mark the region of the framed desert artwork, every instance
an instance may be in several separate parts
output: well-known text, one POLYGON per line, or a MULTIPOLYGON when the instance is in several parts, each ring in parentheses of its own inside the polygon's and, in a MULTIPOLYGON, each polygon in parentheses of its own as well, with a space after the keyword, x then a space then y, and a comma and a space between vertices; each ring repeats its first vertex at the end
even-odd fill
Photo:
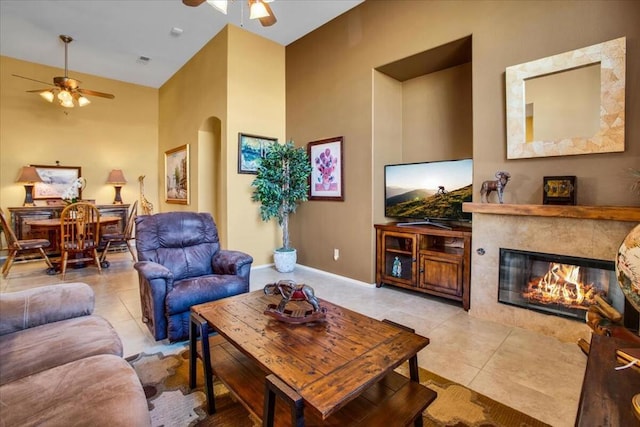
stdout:
MULTIPOLYGON (((35 167, 43 182, 35 182, 33 199, 61 199, 63 194, 77 179, 81 177, 81 167, 77 166, 41 165, 30 165, 35 167)), ((78 189, 78 199, 81 199, 81 189, 78 189)))
POLYGON ((190 185, 189 178, 189 143, 165 152, 165 199, 167 203, 184 204, 188 206, 189 202, 190 185))

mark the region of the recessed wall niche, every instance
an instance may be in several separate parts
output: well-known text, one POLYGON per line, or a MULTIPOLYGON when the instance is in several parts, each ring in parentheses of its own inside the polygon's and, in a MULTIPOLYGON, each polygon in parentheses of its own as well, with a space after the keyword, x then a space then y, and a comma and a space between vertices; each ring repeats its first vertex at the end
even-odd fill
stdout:
POLYGON ((386 164, 404 163, 469 158, 473 157, 472 100, 472 37, 468 36, 431 49, 409 56, 375 68, 373 75, 373 127, 374 179, 374 221, 386 222, 382 211, 384 179, 382 172, 386 164))

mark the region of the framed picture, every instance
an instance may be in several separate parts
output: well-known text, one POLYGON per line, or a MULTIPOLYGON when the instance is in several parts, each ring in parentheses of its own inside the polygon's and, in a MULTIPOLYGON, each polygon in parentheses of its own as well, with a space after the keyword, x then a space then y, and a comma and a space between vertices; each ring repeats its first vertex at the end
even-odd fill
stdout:
POLYGON ((548 176, 543 178, 543 204, 548 205, 576 205, 576 176, 548 176))
POLYGON ((238 142, 238 173, 245 174, 257 174, 257 170, 261 159, 265 156, 269 148, 272 144, 277 143, 277 138, 272 138, 239 133, 238 142))
POLYGON ((310 177, 309 196, 309 200, 317 200, 340 201, 344 201, 343 148, 343 137, 341 136, 308 143, 307 149, 312 168, 310 177))
POLYGON ((189 205, 189 192, 190 188, 189 177, 189 144, 184 145, 165 152, 165 199, 167 203, 182 204, 189 205))
MULTIPOLYGON (((43 182, 35 183, 33 198, 42 200, 45 199, 62 199, 62 195, 81 175, 81 167, 73 166, 64 166, 34 165, 30 166, 35 167, 43 182)), ((82 189, 78 189, 78 199, 82 198, 82 189)))

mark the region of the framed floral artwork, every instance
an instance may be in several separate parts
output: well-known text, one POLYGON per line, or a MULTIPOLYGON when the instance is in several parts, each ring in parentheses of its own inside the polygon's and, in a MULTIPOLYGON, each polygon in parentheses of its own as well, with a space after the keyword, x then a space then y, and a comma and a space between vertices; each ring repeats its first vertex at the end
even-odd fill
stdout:
POLYGON ((167 203, 182 204, 189 205, 190 186, 189 177, 189 144, 184 145, 165 152, 165 199, 167 203))
POLYGON ((264 158, 269 148, 272 144, 277 143, 277 138, 272 138, 239 133, 238 142, 238 173, 243 174, 257 174, 257 169, 262 158, 264 158))
POLYGON ((309 200, 344 201, 344 177, 343 148, 343 137, 341 136, 308 143, 307 149, 312 168, 310 178, 309 193, 309 200))
MULTIPOLYGON (((37 200, 48 199, 57 199, 61 200, 63 194, 77 179, 81 177, 81 167, 76 166, 30 165, 35 167, 42 181, 35 183, 34 188, 33 198, 37 200)), ((81 195, 82 189, 77 189, 78 194, 76 198, 81 199, 81 195)))

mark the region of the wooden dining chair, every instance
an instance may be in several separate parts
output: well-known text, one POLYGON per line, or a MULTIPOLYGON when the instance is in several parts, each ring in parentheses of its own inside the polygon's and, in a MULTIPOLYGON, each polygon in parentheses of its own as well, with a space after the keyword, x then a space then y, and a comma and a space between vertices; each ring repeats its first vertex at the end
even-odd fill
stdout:
POLYGON ((30 239, 18 240, 5 215, 4 211, 0 207, 0 220, 7 244, 8 255, 2 268, 2 275, 6 278, 17 255, 19 254, 31 252, 38 250, 49 267, 48 273, 54 274, 55 270, 44 249, 50 247, 50 241, 46 239, 30 239))
POLYGON ((132 256, 133 262, 137 262, 137 258, 133 249, 131 246, 130 242, 136 238, 133 235, 133 231, 137 214, 137 207, 138 201, 136 200, 133 204, 130 210, 125 228, 123 232, 102 234, 102 242, 101 246, 105 245, 100 258, 101 267, 108 268, 110 264, 106 259, 108 250, 114 245, 126 245, 132 256))
POLYGON ((101 267, 98 252, 98 245, 100 241, 100 213, 96 206, 90 203, 83 202, 79 202, 68 205, 62 210, 60 220, 60 237, 61 265, 62 281, 65 277, 66 269, 68 263, 81 263, 94 262, 101 274, 101 267))

